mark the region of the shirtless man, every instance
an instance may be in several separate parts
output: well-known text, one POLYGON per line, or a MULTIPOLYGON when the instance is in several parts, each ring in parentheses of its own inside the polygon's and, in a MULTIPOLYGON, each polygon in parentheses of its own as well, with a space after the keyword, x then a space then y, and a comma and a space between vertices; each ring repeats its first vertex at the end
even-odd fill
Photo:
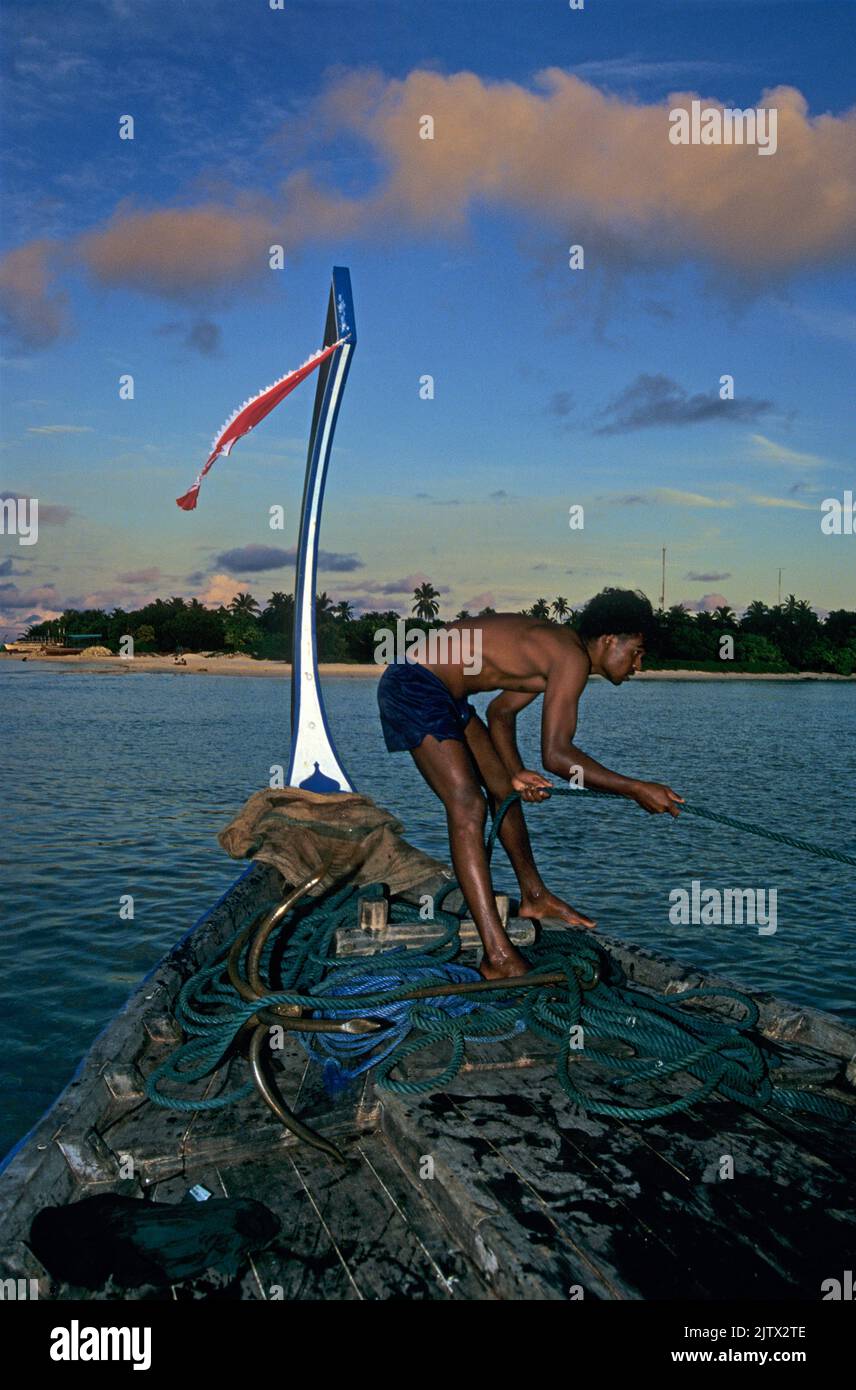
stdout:
MULTIPOLYGON (((649 813, 678 815, 681 798, 667 785, 635 779, 608 770, 574 745, 578 702, 589 676, 596 673, 618 686, 641 668, 646 633, 653 617, 649 600, 630 590, 606 589, 586 606, 578 630, 516 614, 496 614, 449 624, 449 630, 471 628, 481 632, 481 670, 468 671, 473 662, 390 664, 379 682, 378 701, 388 750, 409 750, 422 775, 446 809, 453 867, 485 949, 480 973, 487 979, 525 975, 530 965, 508 938, 497 911, 484 844, 487 807, 483 787, 494 810, 513 790, 532 803, 549 797, 551 783, 542 775, 524 768, 515 738, 516 714, 543 692, 540 757, 545 770, 568 783, 574 769, 581 769, 584 786, 628 797, 649 813), (468 702, 468 695, 495 690, 500 692, 487 708, 487 725, 468 702)), ((537 872, 520 804, 514 803, 504 817, 499 834, 521 889, 520 917, 555 917, 575 926, 594 928, 596 923, 551 893, 537 872)))

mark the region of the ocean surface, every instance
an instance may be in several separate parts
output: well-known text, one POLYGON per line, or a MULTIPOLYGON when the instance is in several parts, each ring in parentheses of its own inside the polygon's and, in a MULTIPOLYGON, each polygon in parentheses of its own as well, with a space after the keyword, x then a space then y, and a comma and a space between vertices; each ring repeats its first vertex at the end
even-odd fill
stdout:
MULTIPOLYGON (((115 672, 93 674, 33 662, 0 664, 0 700, 5 731, 5 816, 0 977, 2 1020, 0 1154, 33 1124, 71 1076, 81 1056, 144 974, 244 868, 221 851, 216 836, 250 794, 269 783, 271 765, 288 763, 289 681, 268 678, 115 672), (134 897, 134 920, 120 918, 121 899, 134 897)), ((564 797, 526 811, 536 858, 548 886, 597 920, 601 929, 708 968, 745 986, 765 989, 856 1021, 856 931, 852 870, 691 818, 648 817, 633 803, 564 797), (777 925, 772 935, 747 925, 671 925, 669 892, 695 880, 704 887, 777 889, 777 925)), ((620 772, 666 782, 697 805, 856 854, 856 684, 731 682, 631 682, 618 690, 595 680, 583 696, 578 740, 588 753, 620 772)), ((357 787, 400 816, 409 839, 437 857, 448 858, 444 816, 407 754, 388 755, 382 742, 373 679, 338 679, 323 682, 329 717, 343 762, 357 787)), ((538 769, 539 706, 536 702, 519 717, 520 747, 527 766, 538 769)), ((495 886, 514 892, 515 881, 501 852, 495 864, 495 886)))

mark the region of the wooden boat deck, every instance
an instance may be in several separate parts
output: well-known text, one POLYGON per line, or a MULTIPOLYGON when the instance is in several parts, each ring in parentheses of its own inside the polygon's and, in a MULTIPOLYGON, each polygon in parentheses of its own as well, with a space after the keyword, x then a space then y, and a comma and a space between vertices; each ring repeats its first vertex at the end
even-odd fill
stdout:
MULTIPOLYGON (((223 1110, 183 1114, 154 1107, 143 1096, 141 1080, 176 1044, 169 1006, 182 979, 218 950, 269 870, 253 870, 191 936, 157 968, 95 1045, 77 1076, 0 1176, 0 1277, 36 1277, 43 1298, 94 1297, 85 1290, 53 1284, 25 1243, 30 1221, 40 1207, 111 1190, 174 1204, 200 1183, 214 1195, 257 1197, 275 1211, 283 1225, 274 1245, 254 1257, 240 1283, 200 1281, 170 1291, 106 1289, 95 1298, 412 1299, 650 1300, 683 1298, 819 1300, 821 1283, 851 1267, 856 1220, 852 1199, 856 1162, 850 1131, 809 1116, 760 1115, 715 1096, 686 1113, 646 1123, 592 1117, 577 1110, 558 1083, 547 1044, 527 1033, 507 1043, 470 1049, 464 1071, 442 1091, 409 1097, 375 1089, 371 1076, 332 1101, 324 1094, 320 1069, 292 1042, 278 1057, 280 1088, 299 1117, 345 1149, 346 1167, 294 1140, 254 1094, 223 1110), (719 1177, 724 1156, 734 1159, 734 1178, 719 1177)), ((791 1073, 814 1076, 816 1088, 856 1110, 852 1081, 856 1037, 838 1019, 762 999, 763 1027, 791 1073)), ((675 963, 602 938, 643 988, 680 990, 695 978, 675 963)), ((197 1097, 239 1088, 248 1076, 244 1059, 234 1058, 225 1074, 197 1083, 197 1097)), ((682 1074, 633 1092, 642 1103, 681 1093, 694 1083, 682 1074)), ((408 1079, 436 1071, 446 1060, 441 1043, 405 1063, 408 1079)), ((605 1093, 605 1076, 586 1058, 584 1090, 605 1093)))

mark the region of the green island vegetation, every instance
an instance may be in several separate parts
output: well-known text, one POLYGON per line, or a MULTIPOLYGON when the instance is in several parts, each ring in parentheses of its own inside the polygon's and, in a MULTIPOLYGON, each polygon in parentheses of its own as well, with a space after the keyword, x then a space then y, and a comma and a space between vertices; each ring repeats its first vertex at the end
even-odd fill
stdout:
MULTIPOLYGON (((821 619, 807 602, 790 595, 784 603, 771 607, 754 600, 739 618, 728 606, 693 614, 678 605, 657 612, 645 664, 648 669, 685 669, 723 673, 830 673, 848 677, 856 671, 856 611, 837 609, 821 619), (733 654, 722 659, 722 650, 733 654)), ((250 593, 238 593, 228 607, 208 608, 196 599, 162 598, 136 611, 69 610, 60 619, 31 626, 26 634, 29 641, 73 643, 75 633, 98 634, 98 642, 118 654, 122 636, 133 635, 135 654, 192 652, 241 653, 261 659, 290 661, 293 635, 294 595, 275 591, 263 609, 250 593)), ((321 662, 369 663, 374 660, 377 630, 393 628, 404 616, 393 610, 368 612, 356 617, 346 599, 335 604, 325 592, 316 596, 316 622, 321 662)), ((411 614, 404 618, 407 632, 444 625, 438 616, 440 594, 431 583, 422 583, 414 592, 411 614)), ((550 601, 540 597, 524 614, 573 626, 578 617, 564 597, 550 601)), ((495 611, 487 607, 476 614, 458 612, 457 618, 479 617, 495 611)))

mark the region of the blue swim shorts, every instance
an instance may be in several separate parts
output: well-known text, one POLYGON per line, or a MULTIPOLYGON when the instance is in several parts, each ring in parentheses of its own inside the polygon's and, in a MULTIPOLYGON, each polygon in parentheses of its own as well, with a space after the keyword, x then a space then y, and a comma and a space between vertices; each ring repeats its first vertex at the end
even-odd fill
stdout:
POLYGON ((378 683, 377 695, 382 727, 387 748, 390 752, 409 750, 418 747, 427 734, 433 735, 438 740, 453 739, 464 742, 464 729, 475 711, 466 698, 456 699, 439 677, 425 667, 412 663, 389 665, 378 683))

